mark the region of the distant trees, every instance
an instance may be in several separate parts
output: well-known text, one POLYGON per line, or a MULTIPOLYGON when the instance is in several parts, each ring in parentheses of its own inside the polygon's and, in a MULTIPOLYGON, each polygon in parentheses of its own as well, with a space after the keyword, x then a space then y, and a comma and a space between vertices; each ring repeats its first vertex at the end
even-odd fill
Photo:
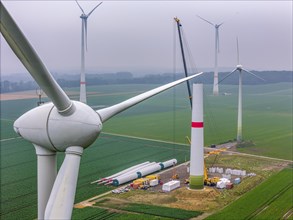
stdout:
MULTIPOLYGON (((143 76, 134 77, 132 73, 128 72, 119 72, 115 73, 95 74, 87 74, 86 77, 87 85, 97 85, 120 84, 161 84, 170 82, 180 78, 184 77, 184 73, 172 74, 174 73, 152 74, 147 74, 143 76)), ((243 83, 251 85, 260 84, 265 84, 285 82, 292 82, 292 71, 252 71, 253 73, 266 80, 265 82, 255 78, 249 74, 243 74, 243 83)), ((18 82, 12 82, 8 80, 3 80, 5 81, 1 81, 0 88, 1 93, 13 92, 20 91, 31 90, 35 90, 38 86, 35 81, 25 81, 21 80, 18 82)), ((61 87, 77 87, 80 85, 79 78, 79 74, 73 75, 58 75, 57 81, 61 87)), ((193 81, 208 84, 213 84, 213 72, 210 72, 202 74, 193 81)), ((238 84, 238 76, 237 72, 224 81, 220 84, 238 84)), ((219 80, 225 77, 229 72, 223 72, 219 74, 219 80)))
POLYGON ((15 82, 11 82, 7 80, 3 81, 1 81, 0 88, 1 93, 13 92, 22 91, 30 90, 38 88, 37 84, 33 81, 29 81, 23 82, 25 81, 15 82))

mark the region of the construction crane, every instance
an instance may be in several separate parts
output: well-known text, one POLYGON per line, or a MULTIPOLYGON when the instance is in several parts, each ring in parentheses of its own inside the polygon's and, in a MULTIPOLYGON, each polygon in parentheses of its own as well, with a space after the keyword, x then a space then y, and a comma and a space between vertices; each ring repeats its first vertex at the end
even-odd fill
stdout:
MULTIPOLYGON (((182 41, 181 30, 182 24, 181 24, 179 19, 176 16, 174 19, 177 24, 179 38, 181 50, 183 65, 186 78, 188 75, 186 63, 185 57, 183 44, 182 41)), ((187 80, 187 84, 189 99, 191 107, 192 109, 192 96, 191 91, 190 84, 187 80)))

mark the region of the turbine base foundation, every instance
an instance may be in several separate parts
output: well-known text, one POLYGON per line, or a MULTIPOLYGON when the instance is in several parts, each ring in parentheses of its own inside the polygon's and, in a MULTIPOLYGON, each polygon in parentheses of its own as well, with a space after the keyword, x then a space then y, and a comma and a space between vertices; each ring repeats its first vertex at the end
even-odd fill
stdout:
POLYGON ((190 189, 203 189, 204 187, 204 176, 192 176, 191 174, 190 178, 190 182, 189 185, 190 189))

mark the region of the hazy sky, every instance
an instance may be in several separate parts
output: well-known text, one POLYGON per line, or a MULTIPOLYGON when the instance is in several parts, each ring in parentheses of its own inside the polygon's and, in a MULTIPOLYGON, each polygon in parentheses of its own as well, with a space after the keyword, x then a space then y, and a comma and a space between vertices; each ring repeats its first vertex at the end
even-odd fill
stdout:
MULTIPOLYGON (((225 22, 220 29, 220 43, 219 66, 224 67, 233 67, 237 65, 236 50, 236 35, 239 39, 240 62, 244 67, 253 70, 292 70, 292 1, 286 1, 104 1, 88 19, 88 50, 86 56, 86 66, 88 70, 94 70, 99 73, 107 72, 128 71, 135 73, 154 73, 173 72, 175 54, 177 72, 182 71, 182 66, 177 33, 173 17, 177 16, 181 20, 185 37, 193 58, 191 67, 204 68, 214 68, 214 50, 215 28, 197 17, 199 15, 214 23, 225 22), (177 48, 174 53, 174 40, 177 48)), ((80 67, 81 23, 80 17, 81 12, 75 1, 25 1, 1 0, 11 14, 43 60, 49 70, 62 72, 67 71, 77 72, 80 67)), ((10 49, 1 35, 1 74, 7 74, 17 72, 25 72, 24 68, 10 49)), ((87 14, 99 1, 89 1, 79 0, 80 4, 87 14)))

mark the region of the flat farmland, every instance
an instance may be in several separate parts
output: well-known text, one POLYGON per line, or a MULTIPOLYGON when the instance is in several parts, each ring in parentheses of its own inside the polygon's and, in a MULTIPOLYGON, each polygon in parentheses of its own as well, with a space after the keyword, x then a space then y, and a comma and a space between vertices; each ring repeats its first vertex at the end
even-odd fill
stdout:
MULTIPOLYGON (((247 147, 237 149, 241 152, 290 160, 293 160, 292 143, 293 134, 292 123, 292 83, 251 86, 243 86, 243 139, 254 143, 247 147)), ((174 142, 187 144, 185 137, 190 135, 191 108, 187 98, 187 90, 184 84, 152 98, 141 104, 136 106, 121 114, 116 116, 104 125, 104 131, 114 133, 174 142)), ((226 92, 232 95, 215 97, 210 95, 212 89, 210 85, 205 85, 204 90, 204 99, 205 145, 215 144, 232 140, 236 137, 237 117, 238 91, 238 86, 224 85, 220 88, 222 93, 226 92)), ((112 92, 118 90, 123 94, 110 96, 97 96, 93 95, 89 96, 89 103, 94 106, 99 105, 108 105, 116 103, 148 89, 156 87, 153 85, 131 85, 129 86, 116 86, 112 92), (127 91, 135 91, 131 94, 126 94, 127 91)), ((103 88, 92 87, 92 92, 103 88)))
MULTIPOLYGON (((83 155, 80 170, 76 198, 76 202, 79 202, 112 189, 112 187, 108 187, 102 186, 98 187, 94 184, 89 183, 99 178, 107 176, 136 164, 147 161, 164 161, 173 158, 177 158, 180 162, 184 162, 185 158, 189 159, 189 150, 187 146, 178 145, 167 143, 114 136, 112 135, 102 134, 101 136, 93 146, 85 151, 83 155)), ((36 183, 37 179, 36 172, 37 172, 35 151, 31 144, 20 138, 1 141, 1 218, 6 219, 31 219, 36 217, 37 189, 36 183)), ((63 153, 58 154, 58 168, 61 164, 63 159, 63 153)))
MULTIPOLYGON (((111 187, 98 187, 89 183, 92 181, 119 171, 132 165, 149 160, 154 161, 163 161, 174 157, 181 162, 189 159, 189 150, 186 144, 185 136, 190 136, 190 124, 191 112, 187 96, 186 85, 181 85, 177 87, 150 99, 143 103, 117 116, 105 123, 103 133, 97 141, 88 149, 84 152, 81 163, 76 199, 76 203, 112 189, 111 187), (114 134, 134 136, 138 138, 123 137, 114 134), (159 141, 145 140, 138 137, 153 139, 159 141)), ((33 99, 7 100, 1 102, 1 219, 32 219, 37 217, 36 156, 32 144, 25 141, 14 133, 12 126, 15 119, 28 110, 36 106, 37 97, 33 99)), ((240 149, 240 151, 262 155, 292 160, 292 87, 290 83, 259 86, 244 86, 244 105, 243 134, 245 139, 253 141, 254 145, 240 149)), ((236 135, 237 101, 237 86, 223 86, 222 92, 231 92, 232 96, 224 96, 214 97, 210 95, 211 87, 205 85, 205 144, 219 143, 233 139, 236 135)), ((97 108, 114 104, 154 87, 158 85, 109 85, 107 86, 88 87, 88 104, 97 108)), ((71 98, 78 100, 77 89, 68 89, 71 98)), ((64 156, 61 152, 58 156, 58 168, 61 164, 64 156)))
POLYGON ((293 186, 292 179, 293 175, 292 168, 287 168, 276 174, 272 176, 266 181, 259 185, 254 189, 247 193, 239 199, 233 203, 217 213, 213 215, 208 217, 207 220, 218 219, 216 220, 225 219, 287 219, 283 217, 288 213, 291 213, 291 216, 286 216, 292 218, 293 205, 292 201, 293 193, 293 186))

